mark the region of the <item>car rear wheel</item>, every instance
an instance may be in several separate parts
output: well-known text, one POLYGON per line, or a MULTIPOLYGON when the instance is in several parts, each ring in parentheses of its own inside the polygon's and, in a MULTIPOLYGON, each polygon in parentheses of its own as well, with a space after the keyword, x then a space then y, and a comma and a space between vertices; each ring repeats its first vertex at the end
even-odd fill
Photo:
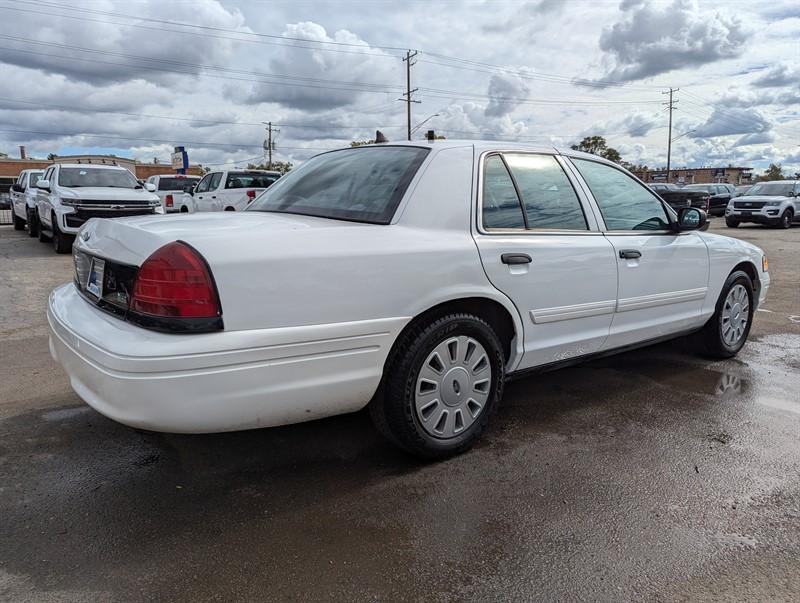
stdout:
POLYGON ((754 298, 752 281, 748 274, 742 271, 736 271, 731 274, 726 281, 717 303, 715 313, 699 334, 702 351, 708 355, 717 358, 729 358, 735 356, 743 346, 747 339, 751 327, 754 308, 753 302, 754 298))
POLYGON ((26 210, 27 214, 27 224, 28 236, 33 238, 39 236, 39 226, 36 214, 32 209, 29 208, 26 210))
POLYGON ((388 360, 381 391, 370 405, 370 412, 378 430, 391 441, 412 454, 429 459, 446 458, 468 450, 480 436, 495 411, 501 397, 504 378, 504 357, 499 339, 493 329, 484 320, 472 315, 458 313, 444 316, 430 322, 415 325, 397 342, 388 360))
POLYGON ((736 228, 739 226, 740 222, 737 220, 729 218, 726 218, 726 225, 731 228, 736 228))
POLYGON ((56 217, 54 215, 52 218, 53 232, 52 241, 55 252, 59 254, 65 254, 71 251, 74 238, 73 236, 62 233, 59 228, 56 217))
POLYGON ((12 205, 13 224, 14 230, 20 231, 25 229, 25 221, 17 216, 12 205))

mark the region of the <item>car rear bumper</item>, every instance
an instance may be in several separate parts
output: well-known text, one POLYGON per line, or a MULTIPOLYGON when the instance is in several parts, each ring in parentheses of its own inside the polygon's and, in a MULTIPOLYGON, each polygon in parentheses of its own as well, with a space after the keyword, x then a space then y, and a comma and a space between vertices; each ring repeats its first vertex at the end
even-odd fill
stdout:
POLYGON ((51 354, 64 368, 76 393, 98 412, 114 420, 138 428, 179 433, 201 433, 229 431, 287 424, 358 410, 366 405, 378 387, 388 350, 407 319, 399 318, 334 324, 188 335, 174 335, 148 331, 102 312, 80 296, 72 283, 53 290, 48 303, 51 354))

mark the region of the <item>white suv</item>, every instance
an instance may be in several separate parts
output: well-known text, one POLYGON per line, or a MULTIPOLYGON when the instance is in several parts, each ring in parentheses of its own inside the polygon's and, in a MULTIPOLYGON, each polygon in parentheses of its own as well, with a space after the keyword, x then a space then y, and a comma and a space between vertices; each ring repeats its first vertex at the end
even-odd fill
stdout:
POLYGON ((225 170, 207 173, 187 197, 191 197, 191 203, 186 203, 195 211, 242 211, 259 195, 280 177, 280 172, 260 170, 225 170))
POLYGON ((155 192, 160 200, 165 213, 181 212, 181 199, 188 187, 195 187, 200 180, 200 176, 196 176, 180 174, 165 174, 151 176, 145 181, 155 187, 155 192))
POLYGON ((114 165, 90 164, 54 164, 45 171, 43 178, 38 181, 36 200, 40 242, 51 238, 56 253, 69 253, 74 238, 83 224, 91 218, 108 218, 163 213, 160 200, 154 193, 154 185, 141 183, 127 169, 114 165))
POLYGON ((744 195, 730 200, 725 211, 726 226, 736 228, 740 223, 747 222, 763 224, 786 229, 790 228, 793 222, 800 219, 800 209, 798 199, 800 195, 800 180, 783 180, 757 183, 747 190, 744 195))
POLYGON ((17 180, 12 186, 10 193, 12 204, 13 222, 15 230, 23 230, 27 223, 29 236, 34 237, 38 234, 36 225, 35 214, 36 184, 43 174, 42 170, 29 169, 21 171, 17 180))

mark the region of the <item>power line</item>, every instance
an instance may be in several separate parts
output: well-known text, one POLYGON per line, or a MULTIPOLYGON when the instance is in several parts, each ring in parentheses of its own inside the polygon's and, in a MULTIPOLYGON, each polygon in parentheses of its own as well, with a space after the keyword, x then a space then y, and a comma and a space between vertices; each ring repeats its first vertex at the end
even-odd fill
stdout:
MULTIPOLYGON (((249 43, 264 44, 295 48, 361 55, 367 55, 379 58, 386 58, 397 59, 398 55, 350 50, 339 48, 324 48, 272 41, 261 39, 256 40, 222 35, 205 32, 197 32, 161 27, 154 27, 140 24, 98 19, 93 19, 84 15, 78 16, 66 14, 58 14, 13 6, 0 6, 1 9, 43 15, 50 18, 54 16, 82 22, 92 22, 104 24, 112 24, 159 32, 166 32, 220 39, 249 43)), ((59 10, 77 10, 72 7, 58 6, 59 10)), ((304 40, 304 43, 320 43, 320 41, 310 40, 304 40)), ((248 32, 236 32, 245 36, 248 32)), ((197 27, 186 23, 187 27, 197 27)))
MULTIPOLYGON (((103 113, 128 116, 132 117, 160 119, 214 125, 255 126, 262 127, 262 122, 251 122, 216 120, 208 120, 199 118, 156 115, 151 114, 94 109, 26 100, 0 97, 0 102, 6 102, 37 106, 58 110, 83 113, 103 113)), ((327 124, 295 124, 279 123, 280 127, 344 130, 368 130, 376 127, 385 128, 403 128, 405 125, 390 125, 374 124, 367 126, 339 126, 327 124)))

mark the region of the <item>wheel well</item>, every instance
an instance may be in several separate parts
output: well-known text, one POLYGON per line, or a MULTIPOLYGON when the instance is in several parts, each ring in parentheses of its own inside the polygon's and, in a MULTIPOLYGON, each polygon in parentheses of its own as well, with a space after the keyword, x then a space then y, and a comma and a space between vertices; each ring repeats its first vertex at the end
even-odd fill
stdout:
POLYGON ((512 356, 512 344, 515 338, 516 334, 513 318, 507 309, 499 303, 491 299, 478 297, 454 299, 434 306, 414 317, 404 328, 398 336, 396 343, 402 340, 403 336, 413 327, 422 322, 427 323, 447 314, 458 313, 469 313, 486 321, 494 330, 501 342, 506 361, 512 356))
POLYGON ((746 261, 740 263, 734 267, 731 273, 738 271, 743 271, 750 277, 753 284, 754 296, 756 303, 759 297, 760 286, 760 282, 756 266, 752 262, 746 261))
POLYGON ((231 206, 227 206, 224 211, 235 211, 235 208, 231 206))

